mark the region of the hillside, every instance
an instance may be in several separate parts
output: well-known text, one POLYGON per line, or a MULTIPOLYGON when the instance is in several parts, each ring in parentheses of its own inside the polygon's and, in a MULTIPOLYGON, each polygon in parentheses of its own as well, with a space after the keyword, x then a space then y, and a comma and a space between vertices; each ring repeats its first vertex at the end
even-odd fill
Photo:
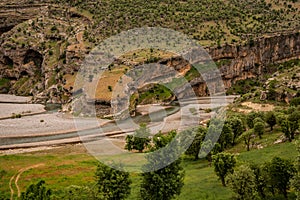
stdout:
MULTIPOLYGON (((88 52, 100 42, 111 36, 132 28, 149 26, 154 27, 158 26, 172 29, 186 34, 208 48, 209 53, 220 68, 224 76, 225 85, 228 89, 236 80, 254 77, 257 66, 263 70, 271 63, 299 57, 299 11, 300 3, 296 1, 237 1, 233 0, 223 1, 195 1, 191 0, 174 2, 170 1, 150 1, 146 3, 142 1, 73 1, 36 1, 10 1, 10 3, 2 2, 0 19, 2 22, 0 46, 0 85, 1 93, 8 93, 33 96, 33 102, 66 104, 71 99, 72 87, 76 74, 88 52), (255 61, 251 61, 254 55, 255 61), (257 53, 257 49, 262 51, 257 53), (250 69, 250 73, 246 71, 250 69)), ((100 100, 110 101, 108 87, 115 85, 115 79, 110 79, 114 81, 98 89, 101 94, 100 100)), ((202 83, 195 81, 195 92, 201 96, 205 95, 205 88, 202 83)), ((134 64, 143 63, 144 55, 137 53, 134 64)), ((128 69, 135 66, 125 61, 116 62, 126 64, 128 69)), ((154 56, 155 60, 171 58, 166 55, 158 57, 154 56)))
POLYGON ((158 196, 170 190, 172 200, 223 200, 232 199, 275 200, 294 200, 299 196, 300 154, 297 150, 300 134, 300 0, 120 0, 10 0, 0 0, 0 95, 0 107, 0 200, 15 199, 27 200, 22 192, 37 196, 49 191, 42 199, 49 200, 70 199, 96 199, 107 200, 105 194, 120 193, 130 200, 147 199, 141 191, 151 193, 144 187, 151 187, 158 196), (144 40, 145 32, 133 28, 152 30, 156 27, 165 28, 184 35, 182 40, 164 31, 163 37, 166 41, 157 36, 144 40), (188 38, 204 48, 199 62, 193 60, 197 50, 192 48, 179 53, 178 47, 189 46, 188 38), (108 176, 103 176, 97 180, 97 174, 104 173, 105 168, 98 170, 99 161, 106 161, 115 167, 119 163, 125 173, 108 168, 108 176), (174 148, 163 155, 151 158, 151 153, 167 147, 174 148), (155 165, 169 162, 174 156, 179 159, 169 165, 154 171, 155 165), (112 55, 114 51, 127 49, 126 45, 137 47, 119 55, 112 55), (171 48, 160 48, 145 45, 154 41, 171 48), (247 189, 248 198, 240 198, 238 188, 247 189), (217 171, 218 165, 229 173, 223 179, 217 171), (218 162, 218 155, 230 158, 231 163, 218 162), (112 37, 127 32, 134 33, 126 38, 112 37), (132 180, 123 185, 118 183, 120 178, 132 180), (42 189, 30 185, 44 182, 42 189), (101 191, 102 186, 115 187, 106 191, 101 191), (150 172, 142 173, 135 172, 150 168, 150 172), (131 187, 125 191, 118 190, 125 186, 131 187), (186 145, 187 151, 178 154, 186 145), (213 94, 221 94, 217 97, 208 98, 213 94), (189 147, 184 143, 190 139, 189 147), (179 184, 177 190, 171 187, 179 184), (283 188, 278 182, 286 184, 283 188))

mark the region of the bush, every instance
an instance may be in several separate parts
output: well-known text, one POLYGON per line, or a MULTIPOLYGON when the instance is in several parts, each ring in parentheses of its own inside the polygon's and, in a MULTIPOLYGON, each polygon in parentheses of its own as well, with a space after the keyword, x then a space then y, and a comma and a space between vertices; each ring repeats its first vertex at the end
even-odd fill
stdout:
POLYGON ((51 190, 46 188, 45 186, 45 182, 44 180, 40 180, 37 184, 32 184, 27 188, 25 192, 22 192, 20 200, 39 200, 41 199, 46 200, 50 200, 51 192, 52 194, 51 190))
POLYGON ((13 119, 17 118, 21 118, 21 114, 17 114, 13 113, 12 116, 13 119))

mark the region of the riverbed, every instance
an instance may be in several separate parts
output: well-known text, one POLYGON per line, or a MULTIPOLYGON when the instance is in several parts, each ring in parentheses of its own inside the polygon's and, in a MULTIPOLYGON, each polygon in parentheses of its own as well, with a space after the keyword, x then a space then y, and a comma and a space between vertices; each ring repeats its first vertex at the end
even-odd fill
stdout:
POLYGON ((182 130, 190 126, 193 122, 198 114, 200 122, 209 119, 214 113, 213 109, 225 106, 233 101, 236 96, 220 97, 215 97, 212 99, 208 97, 187 100, 176 106, 145 105, 138 108, 140 114, 133 118, 115 123, 111 120, 106 119, 76 118, 67 113, 57 112, 47 112, 42 104, 29 104, 28 97, 21 97, 6 95, 0 95, 0 105, 1 111, 0 116, 5 117, 0 120, 0 149, 5 150, 20 148, 26 148, 46 146, 61 145, 71 143, 79 143, 83 141, 92 141, 104 137, 113 140, 119 140, 124 141, 125 136, 133 133, 136 127, 141 123, 147 123, 153 135, 159 131, 166 132, 173 130, 182 130), (10 118, 13 113, 20 113, 22 118, 10 118), (184 110, 194 114, 184 114, 184 110), (213 112, 207 112, 206 109, 211 109, 213 112), (134 123, 135 127, 131 124, 128 122, 134 123), (196 109, 194 108, 197 103, 196 109))

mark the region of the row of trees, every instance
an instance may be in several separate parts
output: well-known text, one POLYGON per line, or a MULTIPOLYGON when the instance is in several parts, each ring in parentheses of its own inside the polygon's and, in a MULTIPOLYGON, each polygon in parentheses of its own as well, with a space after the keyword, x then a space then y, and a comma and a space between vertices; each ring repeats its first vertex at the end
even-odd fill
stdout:
POLYGON ((299 193, 299 157, 296 165, 298 168, 298 173, 292 161, 284 159, 278 157, 274 157, 271 161, 264 164, 260 166, 254 164, 250 165, 246 164, 240 165, 236 167, 237 160, 233 154, 227 153, 220 153, 213 156, 213 164, 216 175, 219 177, 223 185, 224 186, 228 185, 232 190, 235 194, 235 198, 238 199, 248 200, 253 199, 268 199, 277 195, 283 195, 287 199, 288 195, 288 191, 292 184, 298 194, 298 198, 300 198, 299 193))

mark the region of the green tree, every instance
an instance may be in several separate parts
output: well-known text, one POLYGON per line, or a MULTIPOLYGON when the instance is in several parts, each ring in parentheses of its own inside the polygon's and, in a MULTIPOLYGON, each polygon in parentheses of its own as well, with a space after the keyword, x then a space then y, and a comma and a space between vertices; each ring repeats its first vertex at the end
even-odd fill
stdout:
POLYGON ((282 122, 281 120, 281 129, 282 131, 285 135, 287 139, 291 142, 292 140, 292 135, 290 126, 290 122, 286 119, 285 118, 282 122))
POLYGON ((289 160, 282 159, 278 157, 274 157, 271 162, 265 164, 264 171, 266 172, 268 184, 271 191, 274 194, 276 190, 277 190, 279 194, 283 194, 286 199, 287 197, 287 192, 290 187, 290 182, 295 172, 295 169, 292 162, 289 160))
POLYGON ((142 181, 141 185, 140 194, 142 200, 167 200, 172 199, 179 195, 184 184, 184 171, 181 165, 181 159, 178 159, 172 163, 162 168, 152 172, 152 170, 157 163, 164 165, 169 160, 175 157, 176 158, 180 156, 177 151, 178 145, 177 140, 173 140, 170 144, 172 137, 161 135, 159 140, 166 141, 170 141, 163 144, 155 142, 155 146, 150 150, 154 151, 159 149, 160 150, 158 154, 147 154, 147 164, 145 164, 144 169, 146 172, 142 174, 142 181), (168 148, 163 148, 161 147, 168 146, 168 148))
POLYGON ((253 170, 255 177, 255 182, 256 190, 261 198, 264 199, 265 199, 266 195, 267 182, 265 178, 263 172, 263 170, 259 165, 253 164, 249 166, 253 170))
POLYGON ((230 124, 226 123, 225 122, 220 136, 218 142, 221 146, 221 149, 224 150, 228 147, 227 146, 231 144, 233 139, 233 132, 231 127, 230 124))
POLYGON ((298 154, 296 159, 296 163, 295 164, 297 172, 294 177, 292 181, 292 185, 295 190, 297 197, 297 199, 295 200, 300 200, 300 143, 298 140, 297 144, 297 148, 298 154))
POLYGON ((212 161, 216 175, 220 178, 221 181, 223 186, 227 186, 226 185, 225 179, 228 174, 233 173, 235 164, 236 164, 236 159, 234 155, 229 153, 222 152, 213 156, 212 157, 212 161))
POLYGON ((215 143, 213 146, 213 142, 211 140, 207 140, 202 143, 202 147, 199 153, 200 155, 202 154, 201 158, 202 156, 203 158, 206 154, 206 158, 211 164, 212 158, 212 156, 218 153, 222 152, 221 147, 222 146, 218 143, 215 143))
POLYGON ((140 152, 142 152, 147 146, 150 142, 151 141, 149 137, 150 137, 150 131, 146 126, 146 124, 141 124, 139 129, 137 129, 133 135, 127 135, 126 138, 126 142, 125 149, 129 150, 129 151, 133 150, 137 150, 140 152))
POLYGON ((300 113, 299 111, 295 111, 288 116, 289 125, 290 129, 291 139, 294 139, 294 136, 296 131, 299 127, 300 117, 300 113))
POLYGON ((98 192, 102 195, 105 200, 109 200, 124 199, 130 194, 130 187, 131 181, 129 178, 129 174, 128 172, 120 171, 105 165, 106 164, 99 163, 95 174, 96 181, 96 185, 98 192))
POLYGON ((254 125, 254 129, 253 129, 255 134, 257 134, 261 140, 263 133, 264 135, 265 129, 265 124, 261 122, 256 122, 254 125))
POLYGON ((50 200, 51 194, 52 193, 51 190, 46 188, 45 186, 45 182, 44 180, 40 180, 39 182, 35 184, 31 184, 26 190, 25 192, 22 192, 21 196, 21 200, 50 200))
POLYGON ((266 123, 270 126, 272 132, 274 126, 276 125, 276 116, 274 112, 270 111, 271 112, 267 112, 265 116, 266 123))
POLYGON ((156 151, 154 150, 164 147, 171 142, 174 137, 175 137, 177 133, 174 129, 173 131, 171 131, 167 134, 162 134, 161 132, 157 134, 154 135, 156 136, 154 136, 152 141, 154 145, 151 149, 152 151, 156 151))
POLYGON ((125 141, 126 139, 125 149, 129 150, 127 151, 132 151, 133 150, 134 142, 134 136, 132 135, 127 135, 125 141))
POLYGON ((236 199, 247 200, 251 200, 256 197, 256 192, 255 175, 253 171, 249 166, 245 165, 240 165, 233 173, 233 174, 228 175, 227 182, 228 185, 232 190, 235 194, 236 199))
POLYGON ((246 131, 239 137, 239 140, 243 140, 247 148, 247 151, 251 151, 250 150, 251 139, 253 138, 254 131, 255 130, 251 129, 246 131))
POLYGON ((244 130, 244 126, 243 123, 241 119, 237 117, 233 117, 233 118, 228 119, 228 123, 229 123, 233 132, 233 136, 232 145, 234 145, 237 138, 242 134, 244 130))
POLYGON ((200 126, 196 129, 198 130, 192 130, 196 132, 195 138, 194 139, 192 143, 184 154, 188 155, 194 156, 194 159, 197 160, 199 159, 199 154, 203 140, 204 139, 207 132, 207 129, 201 126, 200 126))
POLYGON ((256 117, 257 118, 263 119, 261 118, 263 118, 263 114, 260 112, 255 112, 253 111, 249 113, 246 115, 246 122, 249 129, 250 127, 250 129, 254 127, 256 117))

